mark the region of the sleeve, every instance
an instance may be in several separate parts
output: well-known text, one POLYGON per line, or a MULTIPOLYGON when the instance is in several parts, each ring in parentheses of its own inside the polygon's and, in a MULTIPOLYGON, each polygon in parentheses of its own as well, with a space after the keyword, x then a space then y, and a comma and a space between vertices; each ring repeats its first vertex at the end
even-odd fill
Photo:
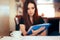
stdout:
POLYGON ((22 17, 19 21, 19 24, 24 24, 24 19, 22 17))

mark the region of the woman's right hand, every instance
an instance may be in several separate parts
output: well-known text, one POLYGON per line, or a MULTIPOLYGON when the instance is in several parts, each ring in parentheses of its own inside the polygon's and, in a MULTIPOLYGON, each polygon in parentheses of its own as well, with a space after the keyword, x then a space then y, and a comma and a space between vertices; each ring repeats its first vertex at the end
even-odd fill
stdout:
POLYGON ((32 30, 32 34, 35 35, 36 35, 41 31, 45 29, 45 27, 42 27, 37 30, 32 30))

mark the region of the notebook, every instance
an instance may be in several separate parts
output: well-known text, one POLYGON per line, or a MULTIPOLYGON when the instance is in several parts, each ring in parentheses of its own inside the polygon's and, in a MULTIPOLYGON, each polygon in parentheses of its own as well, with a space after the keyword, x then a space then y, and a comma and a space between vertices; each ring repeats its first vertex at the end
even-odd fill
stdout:
POLYGON ((28 35, 32 34, 32 30, 37 30, 42 27, 45 27, 45 29, 48 29, 51 24, 49 23, 42 23, 44 24, 39 24, 31 26, 27 32, 28 35))

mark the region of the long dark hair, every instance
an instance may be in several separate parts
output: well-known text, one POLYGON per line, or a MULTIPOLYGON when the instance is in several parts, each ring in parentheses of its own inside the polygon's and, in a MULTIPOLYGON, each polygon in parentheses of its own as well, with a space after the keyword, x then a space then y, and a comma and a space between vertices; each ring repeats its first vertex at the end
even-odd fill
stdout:
POLYGON ((37 6, 34 0, 26 0, 23 7, 23 16, 26 28, 29 28, 32 24, 30 20, 30 18, 27 12, 28 8, 28 4, 31 3, 33 3, 35 7, 35 12, 33 16, 33 21, 37 21, 39 17, 38 18, 37 6))

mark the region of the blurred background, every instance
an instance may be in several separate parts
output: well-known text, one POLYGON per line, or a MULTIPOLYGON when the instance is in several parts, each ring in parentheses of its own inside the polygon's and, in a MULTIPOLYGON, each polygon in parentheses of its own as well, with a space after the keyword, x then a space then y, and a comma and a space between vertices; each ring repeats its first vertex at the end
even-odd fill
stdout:
MULTIPOLYGON (((17 25, 14 18, 16 17, 16 15, 24 15, 22 14, 23 12, 22 11, 23 10, 23 4, 25 0, 0 0, 0 36, 8 36, 9 35, 11 31, 15 31, 17 26, 16 26, 17 25)), ((53 26, 51 26, 51 28, 49 29, 49 33, 48 34, 51 32, 56 31, 59 33, 60 32, 59 30, 60 21, 59 20, 60 20, 60 0, 35 0, 36 4, 37 4, 37 8, 38 8, 38 13, 41 16, 45 18, 49 19, 48 22, 53 24, 53 26), (56 25, 54 26, 54 25, 56 25), (53 22, 53 23, 52 22, 53 22), (51 28, 52 28, 52 29, 51 28), (55 28, 55 29, 54 28, 55 28), (57 28, 57 29, 56 29, 57 28), (54 29, 54 30, 53 29, 54 29)), ((46 21, 46 20, 45 20, 46 21)))

